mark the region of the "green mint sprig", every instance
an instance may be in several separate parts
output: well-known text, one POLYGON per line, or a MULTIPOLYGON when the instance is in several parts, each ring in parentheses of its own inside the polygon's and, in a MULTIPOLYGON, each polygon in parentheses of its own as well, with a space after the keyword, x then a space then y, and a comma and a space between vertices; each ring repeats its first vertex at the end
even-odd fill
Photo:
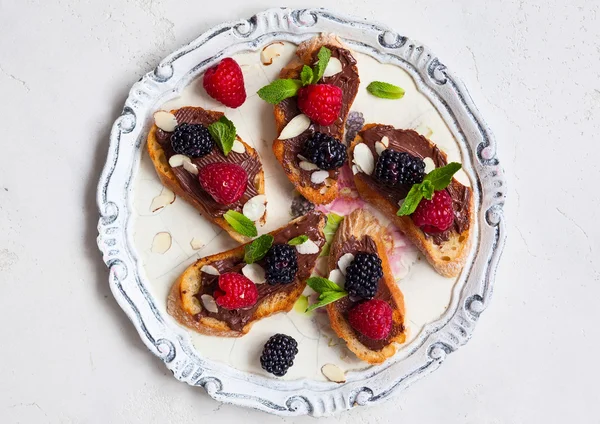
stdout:
POLYGON ((312 277, 307 280, 307 284, 315 291, 319 294, 318 301, 306 309, 306 312, 310 312, 316 309, 336 301, 348 295, 348 293, 338 285, 328 279, 321 277, 312 277))
POLYGON ((242 214, 236 211, 232 210, 228 210, 223 216, 223 217, 235 231, 242 235, 249 237, 256 237, 258 233, 254 222, 242 214))
POLYGON ((288 245, 297 246, 295 245, 300 245, 304 243, 308 240, 308 236, 306 235, 301 235, 296 237, 295 237, 288 241, 288 245))
POLYGON ((266 86, 259 89, 257 93, 261 99, 271 104, 277 104, 286 99, 297 95, 299 89, 307 85, 316 83, 322 78, 328 63, 331 56, 331 51, 325 47, 321 47, 317 55, 319 61, 312 67, 304 65, 300 74, 300 79, 278 79, 266 86))
POLYGON ((209 132, 213 138, 219 146, 223 152, 226 157, 232 149, 237 133, 236 128, 233 122, 223 115, 219 120, 215 122, 208 126, 209 132))
POLYGON ((404 96, 405 92, 402 88, 385 82, 377 81, 373 81, 367 86, 367 90, 373 95, 380 98, 391 99, 399 99, 404 96))
POLYGON ((426 175, 422 183, 414 184, 405 199, 397 213, 398 216, 405 216, 413 213, 423 198, 431 200, 435 191, 443 190, 449 185, 452 180, 454 174, 461 169, 461 163, 453 162, 443 167, 435 169, 426 175))
POLYGON ((331 243, 333 239, 333 237, 337 230, 344 217, 330 212, 327 216, 327 223, 324 229, 324 233, 326 242, 321 252, 320 256, 323 257, 329 255, 331 243))
POLYGON ((269 234, 264 234, 245 246, 245 251, 244 260, 247 264, 251 264, 263 258, 271 247, 275 238, 269 234))

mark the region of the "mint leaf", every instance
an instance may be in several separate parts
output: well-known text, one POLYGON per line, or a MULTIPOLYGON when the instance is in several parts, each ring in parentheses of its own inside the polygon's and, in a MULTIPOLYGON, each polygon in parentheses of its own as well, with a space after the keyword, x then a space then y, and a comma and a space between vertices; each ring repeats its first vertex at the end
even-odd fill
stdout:
POLYGON ((305 86, 311 84, 313 80, 313 75, 314 77, 313 71, 309 66, 305 65, 304 65, 301 72, 301 79, 303 86, 305 86))
POLYGON ((288 244, 293 246, 302 244, 308 240, 308 236, 306 235, 300 235, 288 241, 288 244))
POLYGON ((306 282, 312 289, 318 293, 335 292, 346 292, 342 288, 335 283, 325 278, 321 277, 310 277, 306 282))
POLYGON ((314 75, 312 83, 317 83, 322 78, 329 61, 331 57, 331 50, 325 47, 321 47, 317 55, 318 61, 314 66, 314 75))
POLYGON ((324 229, 324 233, 326 240, 326 242, 322 250, 320 255, 321 257, 329 255, 331 243, 334 235, 343 219, 343 216, 338 215, 334 213, 329 213, 327 216, 327 223, 324 229))
POLYGON ((441 168, 437 168, 432 171, 424 177, 424 181, 432 182, 431 183, 436 191, 442 190, 446 188, 452 180, 453 176, 457 171, 461 169, 461 163, 453 162, 441 168))
POLYGON ((397 86, 384 82, 378 81, 374 81, 367 86, 367 90, 373 95, 380 98, 391 99, 399 99, 403 97, 405 93, 403 89, 397 86))
POLYGON ((306 313, 309 305, 308 298, 307 296, 301 295, 298 299, 294 305, 294 310, 299 313, 303 314, 306 313))
POLYGON ((222 216, 236 232, 245 236, 249 237, 253 237, 257 236, 257 230, 254 222, 242 214, 233 210, 229 210, 222 216))
POLYGON ((302 81, 294 79, 278 79, 258 90, 257 94, 258 94, 260 98, 271 104, 277 104, 287 98, 295 96, 303 84, 302 81))
POLYGON ((327 292, 319 296, 318 302, 308 307, 306 310, 307 313, 326 305, 334 302, 348 295, 346 292, 327 292))
POLYGON ((423 198, 423 193, 421 190, 421 184, 414 184, 409 192, 400 208, 397 213, 398 216, 403 216, 412 214, 416 209, 418 205, 423 198))
POLYGON ((219 120, 209 125, 208 129, 211 135, 223 152, 226 157, 231 150, 234 142, 236 138, 236 128, 233 122, 223 115, 219 120))
POLYGON ((263 258, 271 247, 275 238, 269 234, 264 234, 245 246, 245 251, 244 260, 247 264, 251 264, 263 258))
POLYGON ((431 182, 431 181, 424 180, 420 185, 419 189, 424 198, 431 200, 433 196, 435 189, 434 191, 434 186, 431 182))

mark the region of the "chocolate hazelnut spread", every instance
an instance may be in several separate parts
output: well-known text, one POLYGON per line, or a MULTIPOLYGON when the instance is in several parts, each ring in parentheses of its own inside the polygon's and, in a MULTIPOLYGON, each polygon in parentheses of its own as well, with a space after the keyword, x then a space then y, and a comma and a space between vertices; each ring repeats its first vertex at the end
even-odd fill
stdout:
MULTIPOLYGON (((241 331, 248 322, 255 319, 254 315, 260 304, 270 296, 281 293, 289 293, 297 288, 299 284, 303 284, 310 275, 312 271, 320 252, 306 255, 297 254, 298 264, 298 271, 293 282, 289 284, 282 284, 272 285, 265 283, 257 285, 259 295, 257 303, 252 307, 247 309, 229 310, 219 307, 216 313, 209 312, 203 308, 201 312, 196 315, 196 319, 207 316, 226 322, 232 330, 241 331)), ((312 211, 297 222, 292 223, 276 233, 271 233, 274 237, 274 244, 282 244, 299 235, 306 235, 321 248, 324 244, 325 240, 319 229, 320 224, 324 217, 323 213, 312 211)), ((240 273, 245 264, 242 257, 232 257, 211 263, 220 273, 235 272, 240 273)), ((195 295, 200 301, 203 294, 213 295, 218 286, 218 276, 201 272, 202 280, 200 291, 195 295)), ((263 259, 257 262, 260 266, 265 267, 265 260, 263 259)))
MULTIPOLYGON (((183 189, 204 207, 207 213, 214 218, 220 217, 229 210, 234 210, 241 212, 244 204, 251 198, 257 195, 257 177, 261 169, 261 164, 257 157, 251 155, 247 152, 239 153, 231 151, 226 157, 216 144, 212 151, 207 155, 200 158, 192 158, 192 162, 200 169, 208 164, 221 162, 238 164, 245 170, 248 176, 248 182, 246 190, 242 197, 232 205, 224 205, 217 202, 206 192, 201 187, 197 176, 190 173, 182 167, 173 167, 172 170, 183 189)), ((190 107, 186 107, 176 110, 175 115, 178 123, 199 124, 207 126, 218 120, 224 114, 204 110, 200 108, 190 107)), ((172 148, 170 139, 172 133, 157 129, 156 137, 164 151, 167 159, 176 154, 172 148)))
MULTIPOLYGON (((377 125, 360 132, 363 141, 369 147, 373 154, 377 158, 375 143, 379 141, 386 135, 389 140, 389 148, 401 152, 405 152, 422 159, 430 156, 436 167, 441 167, 447 164, 446 155, 424 137, 412 130, 404 130, 384 125, 377 125)), ((454 221, 452 227, 445 232, 433 234, 424 233, 437 244, 447 241, 452 232, 461 233, 468 229, 470 225, 470 208, 472 192, 470 188, 465 186, 454 179, 446 189, 451 196, 454 212, 454 221)), ((373 177, 363 173, 359 173, 354 176, 359 178, 370 187, 381 194, 390 202, 397 205, 399 201, 405 198, 411 187, 407 185, 392 187, 382 184, 373 177)))
MULTIPOLYGON (((336 251, 335 262, 336 264, 340 257, 347 253, 355 254, 359 252, 363 252, 377 254, 377 249, 374 241, 369 236, 365 236, 359 240, 352 238, 344 242, 341 247, 336 251)), ((371 350, 378 351, 390 344, 390 340, 400 334, 404 331, 404 326, 394 323, 389 335, 385 339, 379 340, 370 339, 357 331, 354 331, 356 337, 361 343, 371 350)), ((344 318, 348 320, 348 313, 360 300, 351 299, 347 296, 337 301, 333 304, 344 318)), ((375 298, 382 300, 390 304, 395 310, 391 294, 386 284, 380 280, 375 298)))
MULTIPOLYGON (((299 162, 298 155, 302 153, 305 142, 316 132, 324 133, 337 139, 343 141, 344 124, 345 118, 349 112, 352 103, 357 93, 360 82, 356 66, 356 61, 348 50, 334 46, 325 46, 332 51, 331 57, 339 59, 342 65, 342 71, 330 77, 323 77, 322 83, 338 86, 342 90, 343 96, 342 107, 339 118, 332 124, 325 127, 312 122, 310 127, 300 135, 283 141, 285 145, 284 161, 283 166, 287 172, 300 172, 301 184, 314 188, 318 188, 323 184, 315 184, 311 182, 312 171, 301 170, 298 166, 299 162), (292 164, 296 171, 292 171, 292 164)), ((280 102, 276 107, 284 114, 284 120, 282 128, 293 118, 301 113, 297 105, 297 97, 291 97, 280 102)), ((280 78, 299 78, 301 68, 290 70, 283 69, 280 78)), ((339 170, 329 170, 329 177, 337 180, 339 170)), ((318 52, 314 53, 314 61, 317 61, 316 56, 318 52)))

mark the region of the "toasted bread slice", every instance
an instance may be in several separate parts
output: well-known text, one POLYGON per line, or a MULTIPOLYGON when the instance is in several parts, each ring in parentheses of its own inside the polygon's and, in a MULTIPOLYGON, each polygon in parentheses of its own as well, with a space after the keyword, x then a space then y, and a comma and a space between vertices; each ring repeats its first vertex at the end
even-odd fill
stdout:
MULTIPOLYGON (((474 210, 472 190, 454 179, 447 189, 453 199, 453 206, 455 214, 455 222, 449 231, 436 235, 427 234, 414 224, 410 216, 396 216, 401 201, 411 187, 400 189, 389 189, 379 184, 372 176, 359 172, 354 173, 354 182, 361 197, 378 209, 398 227, 422 253, 438 273, 447 277, 454 277, 460 274, 470 250, 471 244, 471 232, 474 227, 474 210)), ((384 137, 388 137, 390 148, 400 151, 406 151, 414 156, 431 158, 437 168, 447 164, 447 155, 430 141, 414 131, 396 129, 390 126, 378 124, 367 124, 357 135, 350 149, 350 160, 353 161, 355 148, 360 143, 367 143, 377 162, 377 154, 374 143, 384 137)))
MULTIPOLYGON (((227 207, 216 203, 211 196, 202 190, 196 176, 190 174, 182 168, 178 171, 173 169, 169 164, 169 157, 173 153, 169 143, 163 141, 171 134, 164 132, 154 124, 148 133, 147 144, 148 152, 161 182, 178 196, 188 202, 205 217, 225 230, 231 237, 240 242, 246 242, 251 239, 236 232, 222 216, 229 208, 241 212, 242 205, 251 197, 265 193, 264 173, 260 159, 256 151, 238 136, 237 140, 246 148, 244 153, 231 152, 225 157, 217 146, 202 161, 211 156, 211 161, 239 163, 241 162, 248 163, 255 174, 250 182, 249 180, 245 195, 235 204, 227 207), (186 179, 183 183, 181 178, 186 179)), ((186 107, 170 112, 176 116, 178 123, 190 123, 208 125, 220 119, 225 114, 221 112, 209 111, 199 107, 186 107)), ((266 212, 258 222, 262 226, 266 220, 266 212)))
MULTIPOLYGON (((303 65, 313 65, 316 60, 316 56, 322 45, 332 50, 332 57, 337 58, 342 64, 342 72, 332 76, 322 78, 324 83, 339 86, 343 91, 344 100, 339 119, 333 124, 329 126, 322 126, 312 123, 310 128, 299 136, 284 140, 275 140, 273 144, 273 150, 277 159, 281 164, 289 179, 303 196, 313 203, 318 204, 328 204, 338 196, 338 182, 339 170, 329 170, 329 177, 323 183, 315 184, 311 182, 311 171, 300 169, 298 156, 301 152, 305 141, 316 131, 328 134, 343 142, 343 138, 346 119, 358 90, 359 80, 356 62, 349 50, 344 47, 337 36, 322 34, 300 44, 297 50, 297 56, 280 72, 280 79, 299 79, 303 65)), ((297 97, 291 97, 274 106, 274 111, 277 130, 279 135, 284 127, 296 116, 301 113, 297 106, 297 97)))
POLYGON ((345 340, 349 349, 360 359, 373 364, 381 363, 396 353, 395 343, 403 343, 406 339, 406 329, 404 325, 405 312, 403 295, 396 283, 390 267, 385 249, 382 243, 382 229, 376 218, 369 212, 363 209, 357 209, 343 219, 333 239, 328 262, 328 268, 330 272, 338 268, 338 259, 346 253, 366 252, 376 254, 381 258, 384 277, 380 280, 376 298, 384 300, 393 308, 393 321, 391 333, 387 339, 379 341, 368 339, 353 329, 347 320, 347 312, 356 303, 347 297, 327 305, 327 310, 333 329, 339 337, 345 340))
MULTIPOLYGON (((278 312, 289 311, 305 288, 307 279, 312 272, 321 249, 325 243, 323 231, 326 221, 326 216, 319 212, 312 212, 292 221, 286 226, 272 232, 275 244, 286 243, 292 238, 305 234, 319 247, 319 251, 313 254, 298 254, 298 271, 293 283, 272 286, 267 283, 258 285, 259 295, 258 303, 251 308, 243 311, 229 311, 219 307, 217 313, 210 313, 199 298, 203 294, 212 294, 218 285, 218 277, 202 271, 205 266, 212 266, 221 273, 230 272, 240 272, 245 265, 244 260, 245 244, 231 250, 201 259, 186 269, 172 286, 167 303, 167 310, 178 322, 202 334, 225 337, 241 337, 249 331, 254 322, 278 312)), ((264 259, 257 264, 263 265, 264 259)))

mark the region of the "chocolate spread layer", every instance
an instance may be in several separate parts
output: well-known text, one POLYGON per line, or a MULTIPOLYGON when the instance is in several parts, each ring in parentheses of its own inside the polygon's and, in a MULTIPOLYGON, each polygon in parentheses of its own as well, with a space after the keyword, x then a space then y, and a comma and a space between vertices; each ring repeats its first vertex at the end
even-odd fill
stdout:
MULTIPOLYGON (((305 282, 311 274, 320 252, 306 255, 297 254, 298 264, 298 271, 293 282, 289 284, 282 284, 272 285, 265 283, 257 285, 258 293, 258 301, 253 307, 246 309, 230 310, 220 307, 216 313, 209 312, 203 308, 201 312, 196 315, 196 319, 207 316, 226 322, 232 330, 241 331, 246 324, 254 318, 254 314, 261 303, 271 296, 281 293, 290 293, 300 284, 305 282)), ((325 241, 318 228, 323 215, 319 212, 313 211, 308 214, 301 220, 288 226, 276 233, 271 233, 274 237, 274 244, 282 244, 299 235, 306 235, 321 248, 325 241)), ((233 257, 211 263, 221 274, 229 272, 241 273, 241 269, 246 265, 243 261, 243 257, 233 257)), ((205 294, 214 295, 214 291, 218 288, 218 276, 201 272, 201 289, 196 295, 202 305, 201 296, 205 294)), ((265 260, 263 259, 257 262, 261 267, 265 268, 265 260)))
MULTIPOLYGON (((208 164, 221 162, 238 164, 248 173, 248 182, 246 190, 242 197, 232 205, 223 205, 217 202, 206 192, 201 187, 197 176, 190 173, 181 166, 172 168, 174 174, 184 190, 204 207, 207 213, 214 218, 220 217, 230 209, 241 212, 244 204, 251 198, 258 195, 257 186, 257 176, 261 169, 261 164, 257 157, 251 155, 247 152, 242 153, 230 152, 226 157, 216 144, 212 151, 207 155, 200 158, 192 158, 192 162, 200 169, 208 164)), ((178 110, 175 114, 178 123, 199 124, 207 126, 218 120, 224 114, 204 110, 200 108, 190 107, 185 107, 178 110)), ((167 159, 176 154, 172 148, 170 140, 172 133, 157 129, 156 137, 164 151, 167 159)))
MULTIPOLYGON (((323 184, 313 184, 310 178, 313 171, 302 170, 298 167, 299 163, 298 154, 302 154, 303 147, 307 140, 317 131, 333 137, 343 142, 344 122, 358 89, 360 81, 356 67, 356 61, 348 50, 333 46, 325 46, 332 51, 332 57, 339 59, 342 65, 342 72, 329 77, 323 77, 322 83, 338 86, 342 90, 343 100, 340 115, 334 123, 328 126, 324 126, 314 123, 303 133, 295 137, 285 140, 284 167, 287 172, 293 172, 290 165, 294 164, 301 176, 301 183, 316 189, 323 184)), ((297 104, 297 97, 292 97, 282 101, 277 107, 284 113, 283 128, 293 118, 301 113, 297 104)), ((280 78, 299 78, 301 69, 295 70, 287 70, 283 69, 280 78)), ((339 169, 329 171, 330 178, 337 180, 339 169)), ((314 62, 317 62, 317 51, 314 55, 314 62)))
MULTIPOLYGON (((422 159, 430 157, 437 168, 447 165, 446 155, 424 137, 412 130, 404 130, 384 125, 377 125, 359 133, 376 158, 378 157, 375 148, 375 143, 385 136, 389 138, 389 148, 401 152, 405 152, 422 159)), ((470 188, 465 186, 454 179, 446 189, 451 196, 454 212, 454 221, 452 227, 443 233, 424 234, 438 244, 448 240, 452 232, 461 233, 468 229, 470 225, 470 207, 472 192, 470 188)), ((380 193, 390 202, 397 205, 399 201, 405 198, 411 187, 407 185, 392 187, 387 186, 381 183, 372 176, 361 173, 355 175, 373 189, 380 193)))
MULTIPOLYGON (((355 254, 361 252, 377 254, 375 242, 368 236, 364 236, 362 239, 358 240, 354 238, 348 240, 342 244, 341 248, 336 251, 335 262, 336 264, 340 257, 347 253, 355 254)), ((354 330, 355 335, 361 343, 371 350, 378 351, 390 344, 390 340, 403 332, 405 327, 401 324, 393 323, 391 331, 387 338, 380 340, 371 339, 354 330)), ((356 300, 347 296, 337 301, 333 304, 345 319, 348 320, 348 312, 361 300, 356 300)), ((391 294, 386 284, 384 283, 382 278, 379 283, 377 292, 374 298, 382 300, 388 303, 394 310, 395 308, 391 294)))

